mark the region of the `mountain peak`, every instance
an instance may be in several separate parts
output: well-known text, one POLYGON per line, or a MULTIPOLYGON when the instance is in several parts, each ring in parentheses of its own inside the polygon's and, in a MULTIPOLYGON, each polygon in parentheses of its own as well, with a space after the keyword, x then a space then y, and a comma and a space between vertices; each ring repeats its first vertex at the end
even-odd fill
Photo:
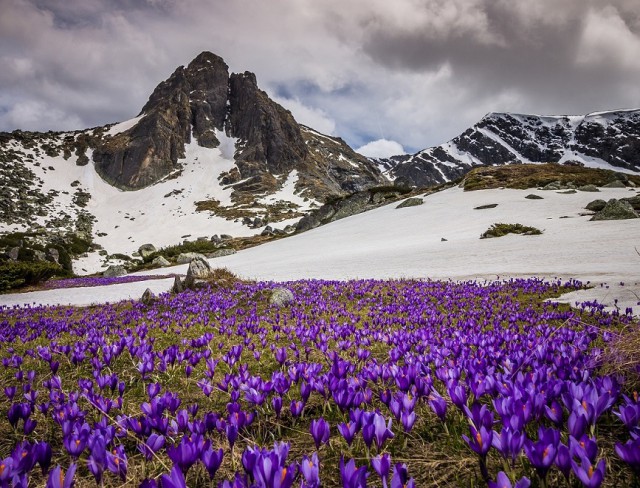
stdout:
POLYGON ((189 69, 201 67, 207 67, 208 65, 219 66, 224 66, 225 69, 229 69, 225 62, 223 58, 209 51, 203 51, 190 62, 188 66, 189 69))

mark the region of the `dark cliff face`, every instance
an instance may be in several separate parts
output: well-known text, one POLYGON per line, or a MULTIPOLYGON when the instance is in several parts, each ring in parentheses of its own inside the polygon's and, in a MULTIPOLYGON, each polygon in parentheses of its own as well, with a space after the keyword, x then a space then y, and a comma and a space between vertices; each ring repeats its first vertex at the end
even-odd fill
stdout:
POLYGON ((186 67, 180 67, 165 81, 158 85, 141 111, 142 118, 133 128, 111 137, 106 137, 94 150, 93 157, 98 173, 108 182, 123 189, 137 189, 153 184, 177 169, 177 160, 184 157, 184 146, 191 141, 192 131, 199 145, 212 148, 220 145, 214 131, 222 129, 226 118, 228 86, 228 67, 221 58, 210 53, 202 53, 186 67))
POLYGON ((590 158, 596 158, 602 164, 608 164, 613 169, 624 169, 640 171, 640 110, 574 116, 545 117, 532 115, 490 113, 478 123, 447 143, 421 151, 413 155, 396 156, 380 162, 397 181, 416 186, 429 186, 453 180, 465 175, 472 167, 485 165, 489 166, 531 162, 555 162, 573 160, 590 165, 590 158))
POLYGON ((204 51, 186 67, 179 67, 168 79, 157 86, 140 113, 141 119, 130 129, 113 136, 105 136, 92 141, 93 157, 98 174, 109 183, 123 189, 135 190, 155 183, 180 169, 179 159, 185 158, 185 146, 193 136, 199 145, 208 148, 218 148, 217 130, 239 140, 235 156, 236 168, 222 176, 220 183, 234 185, 236 192, 250 194, 275 191, 281 182, 281 178, 295 169, 299 174, 299 185, 308 190, 308 196, 321 199, 328 195, 342 194, 386 182, 375 166, 365 158, 353 152, 343 141, 302 130, 290 112, 273 101, 259 88, 254 73, 231 74, 222 58, 204 51))

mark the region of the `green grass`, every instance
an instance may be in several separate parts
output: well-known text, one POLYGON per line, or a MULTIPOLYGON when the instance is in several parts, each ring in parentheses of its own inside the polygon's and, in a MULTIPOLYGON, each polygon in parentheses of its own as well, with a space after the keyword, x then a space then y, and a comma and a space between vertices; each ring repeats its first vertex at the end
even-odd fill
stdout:
POLYGON ((519 223, 511 224, 495 223, 481 235, 480 239, 488 238, 501 237, 509 234, 532 235, 539 235, 543 232, 534 227, 523 225, 519 223))

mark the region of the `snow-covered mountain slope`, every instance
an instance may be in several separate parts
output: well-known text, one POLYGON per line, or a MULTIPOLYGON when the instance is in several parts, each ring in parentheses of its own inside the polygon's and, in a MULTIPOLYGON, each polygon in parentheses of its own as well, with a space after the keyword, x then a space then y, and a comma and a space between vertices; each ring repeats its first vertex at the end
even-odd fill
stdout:
POLYGON ((520 163, 559 162, 574 161, 588 166, 632 173, 640 173, 640 110, 619 110, 594 113, 582 116, 547 116, 501 113, 490 113, 472 127, 445 144, 424 150, 412 155, 402 155, 375 161, 383 172, 391 179, 414 186, 429 186, 453 180, 462 176, 473 166, 520 163))
MULTIPOLYGON (((640 285, 640 257, 635 250, 640 238, 639 220, 590 221, 583 208, 595 198, 610 199, 634 196, 637 192, 626 189, 603 188, 599 193, 578 192, 574 194, 564 194, 551 191, 497 189, 466 192, 456 187, 424 197, 424 205, 397 209, 395 203, 292 236, 210 261, 213 267, 225 267, 242 277, 269 280, 376 278, 489 279, 516 277, 574 278, 595 283, 606 283, 612 288, 596 288, 599 297, 611 300, 626 296, 627 301, 620 301, 619 307, 636 306, 640 285), (510 235, 492 239, 480 239, 480 234, 498 222, 533 226, 543 231, 541 236, 510 235), (479 210, 474 208, 485 204, 499 204, 494 208, 479 210), (532 192, 544 198, 537 200, 524 198, 532 192)), ((37 303, 85 303, 89 300, 104 300, 97 290, 89 289, 80 294, 64 290, 0 297, 0 304, 37 303)), ((165 268, 165 272, 186 273, 185 266, 165 268)), ((137 291, 125 294, 127 288, 122 288, 121 298, 138 298, 137 291)))
MULTIPOLYGON (((120 123, 69 133, 36 133, 17 131, 0 135, 0 232, 33 231, 67 234, 74 233, 103 247, 103 254, 132 253, 144 242, 162 246, 180 243, 184 238, 210 237, 215 234, 228 234, 238 238, 259 234, 269 225, 281 229, 294 223, 328 196, 338 196, 388 182, 370 161, 355 152, 343 141, 298 124, 291 114, 260 90, 253 73, 230 74, 224 61, 213 53, 203 52, 186 67, 181 66, 165 81, 159 84, 137 117, 120 123)), ((101 269, 93 255, 80 268, 90 273, 101 269)))

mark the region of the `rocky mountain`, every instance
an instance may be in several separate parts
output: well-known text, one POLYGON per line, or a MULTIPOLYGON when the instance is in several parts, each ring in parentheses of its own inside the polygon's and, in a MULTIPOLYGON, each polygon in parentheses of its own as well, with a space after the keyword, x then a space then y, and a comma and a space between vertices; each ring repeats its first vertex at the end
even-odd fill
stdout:
POLYGON ((355 152, 341 139, 325 135, 297 123, 291 113, 276 103, 260 88, 253 72, 231 73, 223 58, 204 51, 185 67, 178 67, 169 78, 158 85, 137 117, 128 121, 80 131, 39 133, 18 131, 0 134, 0 232, 43 230, 79 233, 111 252, 131 253, 146 241, 164 245, 174 244, 186 237, 205 237, 223 233, 241 237, 259 234, 269 224, 285 228, 330 197, 338 197, 388 182, 373 162, 355 152))
POLYGON ((439 146, 429 148, 412 155, 401 155, 375 161, 388 177, 399 183, 422 187, 435 185, 461 177, 475 166, 538 162, 576 162, 589 167, 600 167, 625 172, 640 172, 640 110, 621 110, 617 111, 593 113, 583 116, 545 116, 502 113, 490 113, 472 127, 448 142, 439 146))

